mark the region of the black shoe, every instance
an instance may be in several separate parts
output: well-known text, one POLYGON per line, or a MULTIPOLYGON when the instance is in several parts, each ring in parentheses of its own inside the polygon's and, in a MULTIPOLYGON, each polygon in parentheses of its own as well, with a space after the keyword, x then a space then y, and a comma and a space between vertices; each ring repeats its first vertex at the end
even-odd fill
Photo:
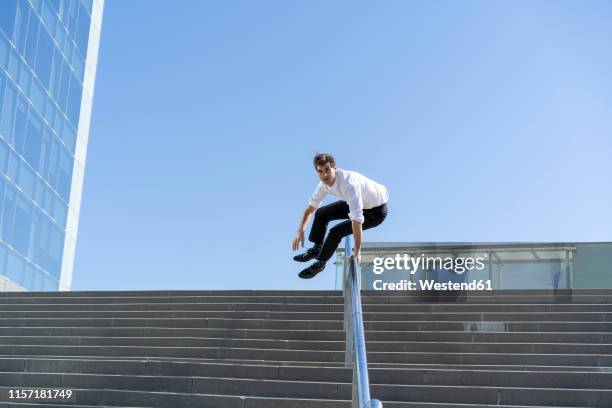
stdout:
POLYGON ((301 271, 298 276, 301 278, 306 279, 312 278, 325 269, 326 263, 322 261, 318 261, 301 271))
POLYGON ((303 253, 299 255, 294 256, 293 258, 295 261, 302 262, 306 262, 316 258, 319 254, 321 250, 321 246, 320 245, 316 245, 314 246, 303 253))

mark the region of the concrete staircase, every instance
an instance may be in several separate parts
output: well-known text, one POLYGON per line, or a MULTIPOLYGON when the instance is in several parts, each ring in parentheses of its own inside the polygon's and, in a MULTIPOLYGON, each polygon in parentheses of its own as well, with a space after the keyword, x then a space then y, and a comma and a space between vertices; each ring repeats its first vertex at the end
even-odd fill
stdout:
MULTIPOLYGON (((339 291, 144 291, 140 292, 46 292, 0 293, 0 408, 21 407, 107 406, 111 407, 302 408, 348 408, 350 404, 352 370, 344 367, 343 300, 339 291), (73 390, 71 400, 8 400, 8 391, 14 389, 49 388, 73 390)), ((383 401, 384 407, 439 408, 506 407, 612 407, 612 290, 589 290, 472 292, 468 293, 363 292, 363 303, 372 396, 383 401)))

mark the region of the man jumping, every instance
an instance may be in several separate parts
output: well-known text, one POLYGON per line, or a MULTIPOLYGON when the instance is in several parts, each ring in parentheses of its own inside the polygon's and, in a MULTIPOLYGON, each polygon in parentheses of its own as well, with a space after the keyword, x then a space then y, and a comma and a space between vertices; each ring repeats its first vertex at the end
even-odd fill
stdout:
POLYGON ((356 172, 336 168, 335 160, 331 154, 317 154, 314 158, 313 163, 319 177, 320 181, 309 202, 303 214, 297 234, 293 242, 293 250, 297 251, 300 246, 304 247, 304 232, 313 211, 316 215, 308 238, 315 246, 292 258, 299 262, 306 262, 313 259, 317 261, 299 273, 299 277, 306 279, 313 277, 324 269, 327 261, 332 257, 342 238, 353 233, 355 241, 355 254, 359 263, 361 255, 362 231, 377 226, 383 222, 387 215, 388 192, 386 187, 356 172), (318 208, 328 193, 342 200, 318 208), (327 226, 330 221, 341 219, 347 220, 336 225, 330 229, 329 234, 325 237, 327 226))

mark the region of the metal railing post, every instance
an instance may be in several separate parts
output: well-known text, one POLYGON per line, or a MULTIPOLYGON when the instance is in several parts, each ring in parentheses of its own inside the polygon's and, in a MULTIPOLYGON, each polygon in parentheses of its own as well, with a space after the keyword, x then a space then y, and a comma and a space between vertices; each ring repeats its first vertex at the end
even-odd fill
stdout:
MULTIPOLYGON (((359 392, 358 387, 359 387, 357 375, 357 371, 354 367, 353 371, 352 380, 352 401, 351 408, 359 408, 359 392)), ((354 357, 354 352, 353 354, 353 359, 354 357)))
POLYGON ((353 367, 353 337, 351 317, 352 317, 352 299, 350 287, 350 263, 351 249, 350 240, 346 239, 345 242, 344 275, 344 311, 345 309, 344 318, 344 327, 346 340, 345 355, 345 367, 353 367))
POLYGON ((345 237, 345 244, 344 283, 343 287, 345 304, 344 315, 344 326, 346 337, 345 367, 353 366, 352 400, 352 408, 382 408, 382 403, 376 399, 370 400, 369 382, 366 349, 360 290, 361 277, 355 256, 352 253, 352 247, 350 237, 345 237))

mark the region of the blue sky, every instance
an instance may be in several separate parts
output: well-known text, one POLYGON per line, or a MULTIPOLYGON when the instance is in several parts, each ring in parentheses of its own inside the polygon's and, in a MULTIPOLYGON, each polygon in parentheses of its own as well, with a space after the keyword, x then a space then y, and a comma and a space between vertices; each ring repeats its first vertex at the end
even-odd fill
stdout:
POLYGON ((310 162, 316 152, 333 152, 340 167, 358 171, 386 185, 390 191, 389 216, 382 226, 364 233, 364 241, 612 241, 612 52, 612 3, 605 1, 307 1, 185 1, 179 2, 106 0, 73 282, 73 290, 198 289, 331 289, 334 284, 334 265, 308 282, 296 277, 303 265, 292 262, 291 244, 302 212, 318 180, 310 162))

